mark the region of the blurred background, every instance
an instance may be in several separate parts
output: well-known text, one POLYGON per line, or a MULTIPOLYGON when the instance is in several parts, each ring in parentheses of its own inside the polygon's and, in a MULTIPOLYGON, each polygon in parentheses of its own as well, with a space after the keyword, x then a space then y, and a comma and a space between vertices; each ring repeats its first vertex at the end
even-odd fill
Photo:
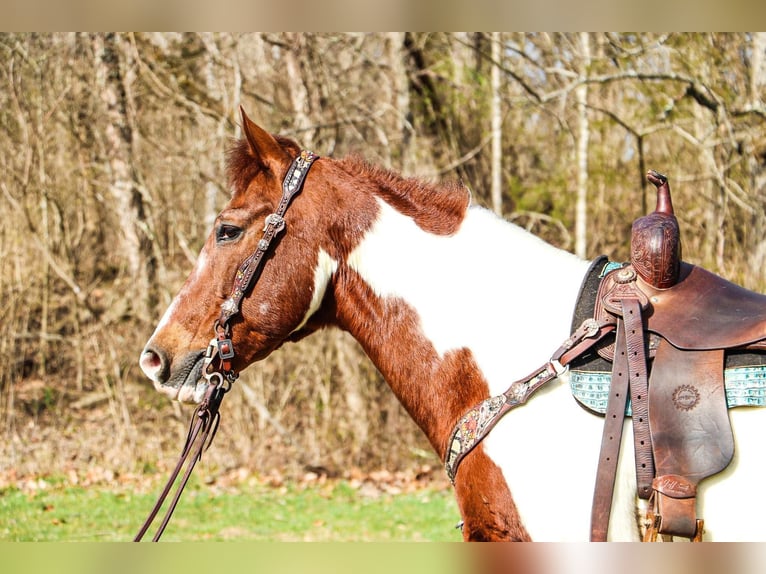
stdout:
MULTIPOLYGON (((653 168, 668 175, 687 259, 755 290, 765 291, 766 225, 766 33, 306 33, 2 33, 0 39, 0 327, 0 483, 24 477, 62 475, 77 483, 156 473, 174 464, 192 409, 171 403, 155 392, 136 364, 142 346, 189 271, 217 213, 229 196, 224 170, 225 150, 238 135, 238 105, 259 124, 327 157, 354 153, 410 176, 463 181, 479 203, 560 247, 590 258, 602 254, 626 260, 631 221, 654 208, 654 188, 645 183, 644 172, 653 168)), ((207 458, 210 473, 255 472, 279 479, 310 473, 331 476, 379 470, 441 475, 439 461, 353 339, 330 330, 283 349, 243 373, 223 407, 223 424, 207 458)))

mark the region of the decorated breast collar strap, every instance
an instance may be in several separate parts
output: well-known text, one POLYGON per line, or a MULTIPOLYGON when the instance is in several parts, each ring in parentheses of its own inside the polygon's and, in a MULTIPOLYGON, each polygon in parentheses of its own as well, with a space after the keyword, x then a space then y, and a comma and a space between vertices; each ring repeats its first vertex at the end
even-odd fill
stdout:
POLYGON ((616 329, 613 323, 601 324, 592 319, 587 319, 580 326, 557 350, 546 364, 529 375, 515 382, 502 394, 486 399, 471 409, 461 417, 455 426, 447 443, 447 451, 445 457, 445 469, 450 481, 454 484, 458 466, 465 456, 471 452, 489 433, 504 415, 513 409, 525 403, 534 392, 566 371, 568 363, 582 354, 609 333, 616 329))
MULTIPOLYGON (((236 378, 231 366, 234 355, 234 348, 230 335, 229 321, 240 312, 241 302, 257 279, 257 274, 263 264, 264 258, 272 242, 285 228, 284 216, 293 198, 300 193, 311 165, 319 156, 310 151, 304 150, 292 163, 283 181, 281 199, 276 211, 266 217, 262 237, 259 241, 255 252, 242 262, 236 273, 231 294, 221 306, 221 313, 214 326, 215 335, 208 350, 208 366, 216 355, 220 361, 221 371, 230 381, 236 378)), ((209 373, 207 367, 204 372, 206 377, 215 376, 217 372, 209 373)))

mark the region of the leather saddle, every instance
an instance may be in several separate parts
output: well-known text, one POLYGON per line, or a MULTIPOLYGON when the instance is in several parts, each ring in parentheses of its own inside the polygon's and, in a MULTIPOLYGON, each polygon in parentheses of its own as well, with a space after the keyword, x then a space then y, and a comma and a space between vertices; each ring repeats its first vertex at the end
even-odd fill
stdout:
POLYGON ((701 541, 704 523, 696 515, 696 490, 700 481, 728 467, 734 452, 734 440, 728 416, 724 369, 727 355, 735 351, 766 351, 766 296, 749 291, 699 267, 682 261, 679 225, 674 214, 667 177, 651 170, 646 177, 657 189, 656 211, 633 222, 630 262, 608 272, 598 285, 592 317, 601 325, 615 324, 615 336, 598 344, 597 354, 611 363, 612 368, 591 521, 591 540, 606 540, 607 530, 626 406, 632 417, 638 496, 651 501, 644 540, 676 536, 701 541))

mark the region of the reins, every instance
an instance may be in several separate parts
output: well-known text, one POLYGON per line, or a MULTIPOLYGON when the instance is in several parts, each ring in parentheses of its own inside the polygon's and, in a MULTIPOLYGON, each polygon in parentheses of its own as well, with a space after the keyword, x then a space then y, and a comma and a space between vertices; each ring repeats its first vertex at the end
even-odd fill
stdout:
POLYGON ((216 433, 220 419, 219 407, 224 395, 230 387, 210 384, 202 401, 194 411, 185 443, 178 461, 157 501, 133 541, 139 543, 152 524, 165 501, 183 466, 187 464, 186 470, 165 514, 161 523, 152 539, 153 543, 159 541, 173 513, 195 465, 201 458, 203 452, 211 443, 216 433), (195 453, 189 461, 189 455, 195 453))
POLYGON ((186 469, 167 510, 152 540, 159 541, 174 511, 196 463, 211 444, 220 423, 219 406, 239 374, 231 366, 235 354, 229 321, 240 312, 241 302, 257 280, 259 271, 263 264, 265 255, 275 237, 285 230, 284 216, 293 198, 301 191, 309 169, 318 156, 312 152, 304 150, 292 163, 283 181, 281 199, 276 211, 266 218, 262 236, 257 245, 256 251, 243 261, 237 270, 231 295, 221 306, 221 313, 214 325, 215 337, 211 340, 205 355, 202 372, 208 383, 205 395, 193 414, 186 440, 178 461, 156 503, 135 537, 134 542, 140 542, 155 519, 185 464, 186 469))

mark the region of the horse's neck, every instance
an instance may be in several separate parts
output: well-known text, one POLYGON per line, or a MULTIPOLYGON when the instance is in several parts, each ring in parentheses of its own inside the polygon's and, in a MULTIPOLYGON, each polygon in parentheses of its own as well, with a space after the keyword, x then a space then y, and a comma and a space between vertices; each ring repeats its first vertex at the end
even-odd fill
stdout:
POLYGON ((414 222, 381 200, 378 220, 346 261, 350 273, 336 295, 339 321, 363 346, 394 390, 415 418, 432 416, 423 396, 446 397, 455 394, 455 385, 460 385, 461 396, 452 398, 458 411, 491 393, 503 391, 516 375, 520 376, 540 365, 567 335, 574 299, 587 264, 480 208, 471 208, 457 233, 449 236, 434 235, 419 228, 414 222), (462 365, 455 372, 458 356, 462 365))

